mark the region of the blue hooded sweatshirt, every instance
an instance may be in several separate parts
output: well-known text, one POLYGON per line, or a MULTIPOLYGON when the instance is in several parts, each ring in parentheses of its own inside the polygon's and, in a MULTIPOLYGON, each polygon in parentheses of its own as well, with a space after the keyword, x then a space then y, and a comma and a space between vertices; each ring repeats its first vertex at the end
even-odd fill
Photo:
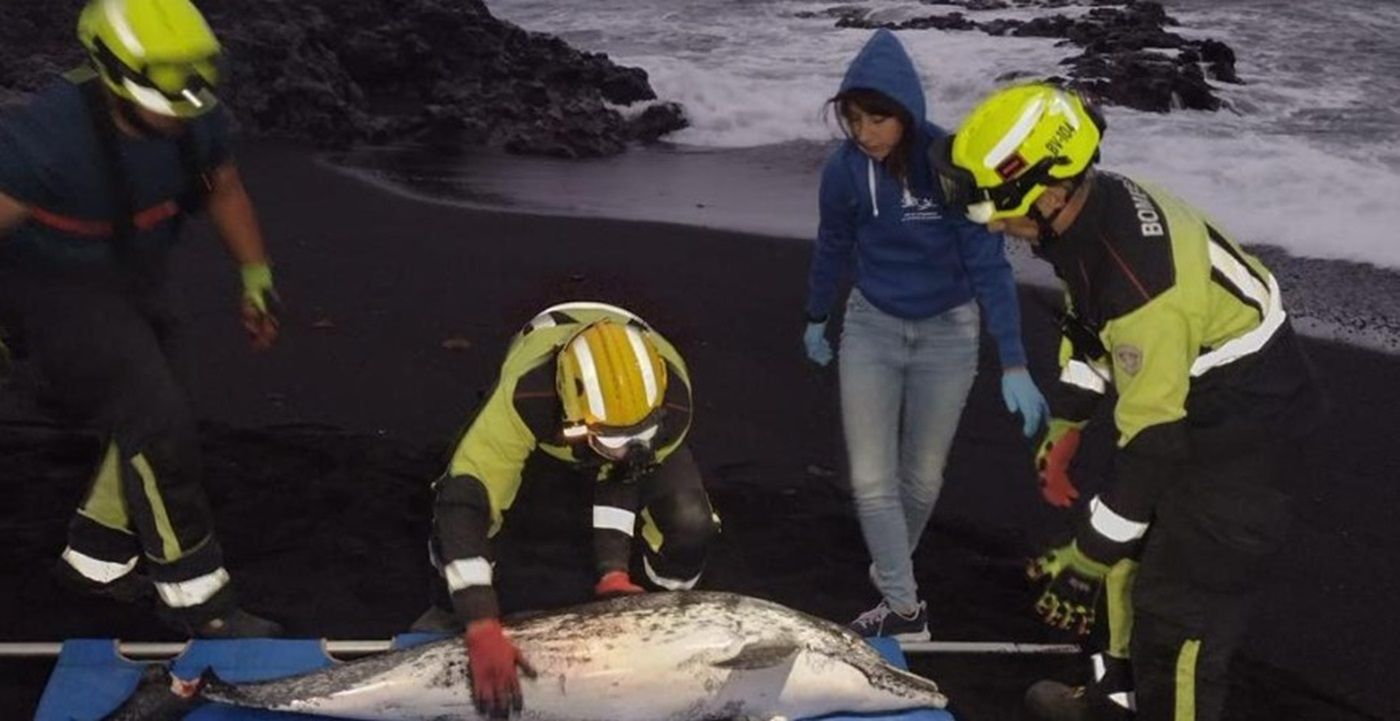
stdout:
POLYGON ((1020 334, 1019 309, 1013 273, 1003 253, 1003 238, 949 211, 928 161, 928 147, 944 131, 925 120, 926 108, 921 82, 909 57, 892 32, 879 29, 851 63, 839 89, 860 88, 876 90, 904 106, 917 125, 908 163, 907 187, 848 139, 834 150, 824 167, 819 197, 820 221, 809 278, 808 317, 826 317, 835 302, 839 286, 855 264, 855 285, 874 306, 891 315, 912 320, 932 317, 976 298, 996 343, 1003 368, 1026 365, 1020 334))

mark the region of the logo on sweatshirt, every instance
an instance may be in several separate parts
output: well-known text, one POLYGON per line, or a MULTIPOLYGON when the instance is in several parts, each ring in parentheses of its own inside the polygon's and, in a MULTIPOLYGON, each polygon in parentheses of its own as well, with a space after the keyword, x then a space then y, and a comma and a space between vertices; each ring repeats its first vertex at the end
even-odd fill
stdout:
POLYGON ((937 201, 930 197, 916 197, 907 186, 904 190, 901 205, 903 212, 902 221, 907 222, 938 220, 942 219, 941 209, 937 201))

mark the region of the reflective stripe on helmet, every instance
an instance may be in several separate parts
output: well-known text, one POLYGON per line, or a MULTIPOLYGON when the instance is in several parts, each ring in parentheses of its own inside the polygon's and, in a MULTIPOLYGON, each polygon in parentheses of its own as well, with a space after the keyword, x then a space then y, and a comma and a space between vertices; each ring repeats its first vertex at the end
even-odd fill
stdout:
POLYGON ((167 116, 176 116, 175 106, 160 92, 152 88, 143 87, 128 78, 122 79, 122 85, 134 102, 150 111, 167 116))
POLYGON ((136 35, 126 17, 126 5, 125 0, 103 0, 102 10, 107 21, 126 50, 135 57, 143 57, 146 53, 145 47, 136 35))
POLYGON ((1025 108, 1016 122, 990 151, 986 155, 983 159, 984 166, 989 169, 994 169, 998 166, 1024 143, 1038 123, 1045 107, 1044 98, 1035 98, 1032 103, 1025 108))
POLYGON ((607 410, 599 381, 597 367, 592 353, 585 336, 581 335, 570 344, 570 350, 578 364, 580 379, 587 400, 589 413, 596 418, 607 419, 607 410))
POLYGON ((626 329, 627 338, 636 358, 637 366, 640 370, 644 388, 646 401, 649 406, 654 406, 658 400, 658 384, 652 364, 650 355, 647 351, 640 330, 635 327, 629 325, 626 329))

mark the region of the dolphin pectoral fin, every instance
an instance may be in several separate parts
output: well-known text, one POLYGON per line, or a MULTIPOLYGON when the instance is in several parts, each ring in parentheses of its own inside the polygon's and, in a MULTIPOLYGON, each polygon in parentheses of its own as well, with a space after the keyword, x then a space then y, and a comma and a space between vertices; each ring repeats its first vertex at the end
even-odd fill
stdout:
POLYGON ((800 650, 798 644, 786 639, 761 639, 744 644, 735 654, 711 663, 712 666, 733 670, 754 670, 778 666, 793 659, 800 650))

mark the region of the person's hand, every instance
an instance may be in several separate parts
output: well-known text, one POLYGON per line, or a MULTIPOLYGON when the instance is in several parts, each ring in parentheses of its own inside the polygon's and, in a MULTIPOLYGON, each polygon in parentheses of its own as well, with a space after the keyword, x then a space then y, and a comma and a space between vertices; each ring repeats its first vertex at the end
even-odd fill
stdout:
POLYGON ((274 287, 271 270, 268 265, 260 263, 241 266, 240 272, 243 289, 241 308, 242 323, 254 349, 261 351, 270 348, 278 337, 279 325, 280 299, 274 287))
POLYGON ((604 574, 597 583, 594 590, 595 594, 598 598, 610 598, 644 593, 645 589, 633 583, 627 571, 615 570, 604 574))
POLYGON ((1080 636, 1088 636, 1095 622, 1097 604, 1109 566, 1085 556, 1072 541, 1069 545, 1053 549, 1030 562, 1026 574, 1031 581, 1044 583, 1044 589, 1035 606, 1035 611, 1044 623, 1054 628, 1073 631, 1080 636))
POLYGON ((1074 422, 1056 418, 1051 418, 1044 438, 1038 448, 1035 460, 1042 495, 1046 502, 1056 507, 1069 507, 1080 496, 1069 474, 1069 467, 1079 447, 1082 429, 1086 424, 1082 422, 1074 422))
POLYGON ((1048 404, 1025 368, 1012 368, 1004 371, 1001 384, 1003 398, 1007 411, 1013 414, 1020 413, 1023 418, 1023 435, 1028 438, 1032 437, 1040 427, 1049 412, 1048 404))
POLYGON ((826 327, 826 321, 819 322, 809 322, 804 333, 803 340, 808 359, 820 366, 826 367, 833 359, 833 351, 825 335, 826 327))
POLYGON ((468 658, 473 702, 478 713, 494 718, 506 718, 523 709, 523 698, 517 668, 529 678, 535 678, 535 672, 504 632, 499 620, 492 618, 473 621, 467 625, 464 637, 468 658))

